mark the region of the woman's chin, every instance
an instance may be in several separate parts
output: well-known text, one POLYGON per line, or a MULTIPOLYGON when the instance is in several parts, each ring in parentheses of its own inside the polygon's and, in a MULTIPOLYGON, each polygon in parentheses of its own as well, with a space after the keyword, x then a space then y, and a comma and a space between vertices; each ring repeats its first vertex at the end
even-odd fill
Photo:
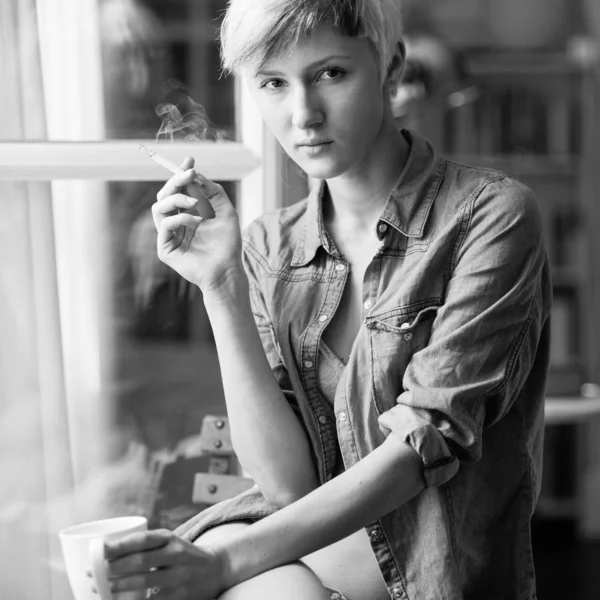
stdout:
POLYGON ((315 159, 311 160, 307 160, 297 161, 298 166, 310 177, 316 179, 331 179, 337 177, 342 174, 345 170, 338 161, 323 159, 315 159))

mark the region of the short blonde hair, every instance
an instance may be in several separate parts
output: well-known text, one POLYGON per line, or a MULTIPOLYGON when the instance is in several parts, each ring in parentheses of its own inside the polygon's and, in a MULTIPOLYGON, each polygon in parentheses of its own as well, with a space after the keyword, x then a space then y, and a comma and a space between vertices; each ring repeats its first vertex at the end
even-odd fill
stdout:
POLYGON ((302 36, 310 35, 320 24, 329 24, 343 35, 364 38, 369 41, 382 74, 386 72, 397 49, 397 43, 402 39, 402 0, 229 0, 227 9, 221 28, 221 56, 223 71, 227 73, 238 71, 241 66, 251 65, 261 68, 269 61, 280 57, 292 49, 302 36))

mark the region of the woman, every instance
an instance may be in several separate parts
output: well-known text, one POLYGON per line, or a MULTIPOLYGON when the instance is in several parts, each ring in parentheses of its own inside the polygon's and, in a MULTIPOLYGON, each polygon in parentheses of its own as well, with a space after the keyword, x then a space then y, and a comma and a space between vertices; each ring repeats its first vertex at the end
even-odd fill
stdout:
POLYGON ((190 158, 161 191, 153 208, 159 258, 201 289, 217 345, 233 442, 240 461, 258 485, 247 493, 210 508, 174 532, 156 531, 106 545, 114 590, 153 588, 159 599, 257 598, 379 600, 387 599, 534 599, 535 584, 529 527, 540 485, 543 401, 549 346, 550 286, 538 206, 530 190, 501 173, 459 165, 441 158, 419 134, 396 129, 389 100, 401 76, 405 57, 396 0, 232 0, 222 27, 224 69, 236 71, 248 84, 266 122, 292 160, 319 182, 305 201, 257 219, 241 239, 236 212, 221 187, 203 178, 203 194, 210 199, 215 218, 209 218, 190 184, 196 175, 190 158))

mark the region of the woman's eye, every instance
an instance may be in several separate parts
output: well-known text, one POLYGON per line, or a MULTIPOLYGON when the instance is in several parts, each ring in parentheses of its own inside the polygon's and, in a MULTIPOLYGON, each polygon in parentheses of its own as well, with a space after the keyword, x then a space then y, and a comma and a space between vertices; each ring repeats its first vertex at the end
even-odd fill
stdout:
POLYGON ((284 83, 282 80, 276 79, 265 81, 260 87, 267 90, 274 91, 278 90, 282 88, 284 83))
POLYGON ((324 78, 328 80, 336 79, 343 75, 343 71, 337 68, 328 68, 323 71, 322 72, 320 78, 324 78))

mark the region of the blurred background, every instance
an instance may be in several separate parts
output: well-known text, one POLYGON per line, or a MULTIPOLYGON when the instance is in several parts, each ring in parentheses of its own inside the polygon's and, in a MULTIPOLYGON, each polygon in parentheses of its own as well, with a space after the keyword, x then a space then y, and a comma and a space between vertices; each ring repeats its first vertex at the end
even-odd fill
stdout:
MULTIPOLYGON (((201 297, 155 259, 155 239, 149 208, 169 174, 137 150, 140 141, 175 162, 192 153, 204 174, 224 184, 245 224, 262 211, 294 203, 305 196, 311 184, 264 130, 240 82, 220 75, 218 30, 226 0, 1 0, 0 15, 0 365, 0 597, 12 600, 71 599, 57 536, 61 528, 87 520, 134 514, 146 515, 153 527, 174 527, 236 487, 204 486, 206 474, 239 475, 227 444, 225 410, 217 356, 201 297)), ((600 1, 584 0, 404 0, 408 62, 404 80, 392 99, 398 126, 417 129, 451 160, 501 169, 533 187, 542 205, 554 284, 552 363, 547 396, 544 482, 533 528, 539 599, 600 599, 600 315, 600 180, 600 1)))

